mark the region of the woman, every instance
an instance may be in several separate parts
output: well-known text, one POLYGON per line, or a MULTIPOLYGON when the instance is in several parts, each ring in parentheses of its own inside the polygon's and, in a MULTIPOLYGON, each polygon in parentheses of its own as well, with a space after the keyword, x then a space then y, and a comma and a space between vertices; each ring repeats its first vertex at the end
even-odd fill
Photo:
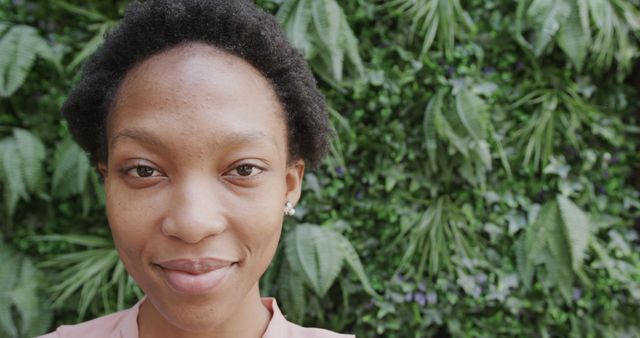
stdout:
POLYGON ((325 330, 301 327, 286 321, 273 299, 260 299, 258 282, 274 255, 280 236, 283 217, 294 213, 294 206, 299 199, 305 166, 317 164, 326 151, 328 131, 325 103, 303 58, 289 44, 273 17, 256 8, 250 1, 224 0, 160 0, 131 4, 118 27, 86 64, 81 78, 62 109, 74 138, 88 153, 104 179, 109 223, 121 260, 146 296, 131 309, 73 326, 63 326, 43 337, 278 337, 336 337, 343 336, 325 330))

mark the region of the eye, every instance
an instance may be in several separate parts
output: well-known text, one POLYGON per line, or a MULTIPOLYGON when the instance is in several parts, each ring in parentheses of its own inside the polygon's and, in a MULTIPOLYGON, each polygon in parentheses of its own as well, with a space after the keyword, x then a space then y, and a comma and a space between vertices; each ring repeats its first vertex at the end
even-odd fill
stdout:
POLYGON ((156 169, 149 166, 142 165, 138 165, 134 167, 133 167, 128 170, 127 169, 127 173, 135 177, 144 178, 161 176, 161 173, 156 169))
POLYGON ((243 164, 238 166, 231 170, 228 174, 230 176, 240 176, 245 177, 254 176, 260 174, 263 170, 254 165, 248 164, 243 164))

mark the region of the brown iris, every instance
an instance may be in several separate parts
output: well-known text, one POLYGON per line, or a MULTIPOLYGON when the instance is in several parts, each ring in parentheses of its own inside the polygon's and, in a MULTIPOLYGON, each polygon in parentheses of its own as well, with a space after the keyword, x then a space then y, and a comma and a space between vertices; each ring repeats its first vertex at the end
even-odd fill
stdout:
POLYGON ((150 177, 153 175, 154 171, 154 169, 149 167, 144 166, 140 166, 136 168, 137 174, 141 177, 150 177))
POLYGON ((237 172, 240 176, 250 176, 253 170, 253 166, 249 165, 242 165, 236 168, 237 172))

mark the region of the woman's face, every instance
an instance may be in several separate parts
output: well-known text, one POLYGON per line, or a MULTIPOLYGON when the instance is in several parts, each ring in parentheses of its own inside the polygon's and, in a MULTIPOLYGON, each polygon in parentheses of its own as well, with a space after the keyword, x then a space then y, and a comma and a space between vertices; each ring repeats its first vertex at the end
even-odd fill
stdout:
POLYGON ((239 58, 202 44, 194 43, 172 49, 152 57, 137 66, 128 73, 117 94, 107 125, 108 163, 99 165, 105 179, 108 217, 116 246, 127 269, 146 294, 158 313, 175 326, 192 330, 212 328, 224 322, 256 291, 258 281, 272 259, 279 240, 285 202, 297 203, 304 169, 302 160, 288 165, 287 134, 282 108, 271 85, 255 68, 239 58))

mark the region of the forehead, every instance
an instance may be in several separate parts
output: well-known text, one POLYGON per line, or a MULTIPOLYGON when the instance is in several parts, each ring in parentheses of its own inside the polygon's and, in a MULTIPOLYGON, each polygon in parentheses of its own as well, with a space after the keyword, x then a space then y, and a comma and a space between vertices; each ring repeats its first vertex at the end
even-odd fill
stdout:
POLYGON ((254 133, 261 133, 280 138, 286 136, 286 127, 283 110, 270 82, 256 69, 244 60, 211 46, 200 43, 191 43, 176 47, 151 57, 134 67, 126 76, 117 92, 107 125, 107 135, 110 139, 116 131, 131 127, 163 131, 167 128, 189 135, 216 138, 223 137, 225 132, 245 133, 249 130, 254 133))

